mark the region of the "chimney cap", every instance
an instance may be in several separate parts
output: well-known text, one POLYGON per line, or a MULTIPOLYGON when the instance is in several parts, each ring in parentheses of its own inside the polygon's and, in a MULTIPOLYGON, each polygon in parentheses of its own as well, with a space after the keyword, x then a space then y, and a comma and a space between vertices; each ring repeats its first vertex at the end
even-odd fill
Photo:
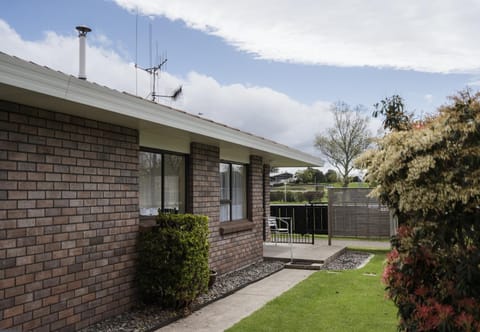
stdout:
POLYGON ((76 25, 76 29, 79 33, 79 35, 84 35, 84 37, 87 33, 92 31, 92 29, 87 26, 81 25, 77 26, 76 25))

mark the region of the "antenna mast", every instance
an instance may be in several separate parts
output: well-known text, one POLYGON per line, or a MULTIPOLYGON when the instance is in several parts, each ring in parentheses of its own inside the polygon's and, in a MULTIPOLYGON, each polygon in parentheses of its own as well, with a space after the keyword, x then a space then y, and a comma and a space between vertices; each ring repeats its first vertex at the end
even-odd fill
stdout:
MULTIPOLYGON (((149 30, 149 37, 150 64, 150 68, 143 68, 139 66, 135 62, 135 69, 139 68, 149 73, 151 80, 151 87, 152 87, 151 91, 147 97, 151 97, 152 102, 156 102, 158 97, 170 98, 175 100, 179 97, 182 92, 182 86, 178 87, 171 95, 163 95, 157 94, 156 90, 157 86, 157 80, 159 73, 166 64, 168 60, 167 58, 163 56, 160 58, 158 58, 158 45, 157 47, 157 51, 158 65, 152 65, 152 25, 150 21, 149 30)), ((138 9, 137 10, 137 20, 136 24, 138 27, 138 9)), ((135 31, 139 31, 137 26, 135 31)))
POLYGON ((138 67, 141 69, 147 72, 151 75, 152 85, 152 90, 150 94, 151 98, 155 102, 157 97, 162 97, 162 95, 158 95, 156 92, 156 83, 158 75, 158 73, 166 63, 168 59, 164 58, 166 59, 161 60, 159 64, 155 66, 148 68, 144 68, 138 67))

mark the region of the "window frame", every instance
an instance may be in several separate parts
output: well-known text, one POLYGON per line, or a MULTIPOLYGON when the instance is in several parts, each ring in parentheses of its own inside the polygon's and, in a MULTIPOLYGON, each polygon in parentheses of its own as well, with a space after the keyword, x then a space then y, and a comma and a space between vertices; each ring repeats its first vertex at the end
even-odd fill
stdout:
MULTIPOLYGON (((244 220, 250 221, 250 204, 249 177, 250 175, 249 164, 245 163, 238 162, 226 160, 220 160, 219 165, 219 175, 220 173, 220 164, 227 164, 229 171, 229 199, 222 199, 220 194, 220 208, 224 204, 229 203, 229 219, 225 220, 220 220, 221 223, 235 222, 244 220), (233 174, 232 170, 234 165, 243 166, 245 171, 244 187, 245 193, 244 199, 245 205, 245 217, 238 219, 232 219, 233 211, 232 205, 233 201, 233 174)), ((220 177, 220 191, 222 190, 221 175, 220 177)))
MULTIPOLYGON (((165 150, 146 147, 140 147, 138 152, 143 152, 159 154, 161 155, 161 175, 162 179, 161 184, 161 210, 163 211, 165 208, 165 155, 172 155, 179 156, 184 158, 184 189, 183 187, 184 195, 184 214, 188 211, 188 190, 189 170, 189 155, 187 154, 171 151, 165 150)), ((138 187, 139 195, 139 218, 151 218, 155 216, 140 215, 140 184, 139 182, 139 189, 138 187)))

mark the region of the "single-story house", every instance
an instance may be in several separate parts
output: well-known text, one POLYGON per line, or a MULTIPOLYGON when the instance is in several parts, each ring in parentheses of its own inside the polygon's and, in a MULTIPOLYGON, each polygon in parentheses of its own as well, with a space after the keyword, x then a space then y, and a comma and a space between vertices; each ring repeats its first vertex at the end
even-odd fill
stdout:
POLYGON ((275 185, 293 182, 295 179, 293 174, 288 172, 282 172, 284 173, 277 174, 270 177, 270 183, 271 185, 275 185))
POLYGON ((134 303, 135 244, 140 225, 151 222, 158 210, 201 214, 209 216, 210 266, 221 274, 262 260, 262 244, 265 218, 269 213, 269 167, 316 166, 322 163, 318 158, 274 142, 221 124, 77 78, 0 52, 0 330, 25 331, 74 331, 126 310, 134 303))

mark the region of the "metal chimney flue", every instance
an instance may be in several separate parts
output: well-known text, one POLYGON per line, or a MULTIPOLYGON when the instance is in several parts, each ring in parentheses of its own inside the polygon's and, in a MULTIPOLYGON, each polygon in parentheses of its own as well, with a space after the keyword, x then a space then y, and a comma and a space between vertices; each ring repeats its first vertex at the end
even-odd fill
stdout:
POLYGON ((79 33, 79 71, 78 78, 86 81, 86 36, 88 32, 92 31, 89 27, 85 26, 77 26, 76 29, 79 33))

